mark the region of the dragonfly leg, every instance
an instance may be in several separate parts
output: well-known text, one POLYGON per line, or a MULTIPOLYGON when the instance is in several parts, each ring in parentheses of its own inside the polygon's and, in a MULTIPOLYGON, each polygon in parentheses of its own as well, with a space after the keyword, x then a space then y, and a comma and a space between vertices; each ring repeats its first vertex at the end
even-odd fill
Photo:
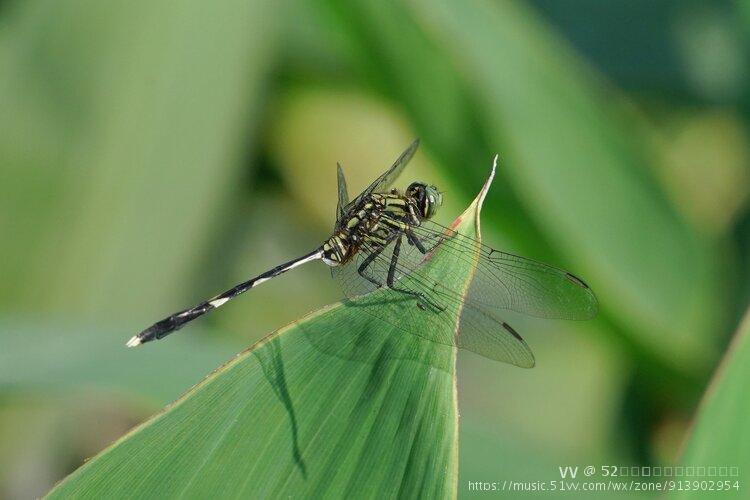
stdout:
POLYGON ((440 312, 444 310, 444 307, 441 307, 428 297, 422 292, 418 292, 397 287, 396 284, 395 274, 402 242, 402 235, 398 234, 391 258, 386 284, 391 289, 417 298, 419 302, 416 304, 420 309, 425 310, 428 306, 440 312))
POLYGON ((409 214, 411 218, 411 224, 419 225, 419 218, 417 215, 416 210, 413 204, 412 203, 408 203, 407 207, 409 214))
MULTIPOLYGON (((412 230, 407 230, 406 233, 409 242, 417 248, 422 254, 426 254, 428 251, 418 237, 414 234, 412 230)), ((431 250, 435 247, 433 247, 429 250, 431 250)))
POLYGON ((359 275, 366 279, 377 286, 378 288, 382 287, 383 283, 370 276, 365 272, 375 259, 384 251, 385 245, 383 245, 378 248, 372 251, 362 262, 359 266, 357 271, 359 275))
POLYGON ((426 238, 425 236, 419 237, 415 234, 413 230, 410 230, 408 236, 412 239, 409 241, 416 245, 419 250, 424 254, 431 252, 437 248, 442 243, 451 239, 451 237, 444 234, 437 236, 432 233, 433 238, 426 238), (426 247, 424 242, 428 241, 429 247, 426 247), (417 242, 421 243, 421 248, 419 244, 415 243, 417 242))

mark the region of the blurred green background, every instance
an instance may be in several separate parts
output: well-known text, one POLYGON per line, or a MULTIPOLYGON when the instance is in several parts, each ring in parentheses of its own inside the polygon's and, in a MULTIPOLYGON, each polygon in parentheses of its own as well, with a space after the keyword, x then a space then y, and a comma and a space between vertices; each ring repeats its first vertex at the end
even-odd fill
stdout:
POLYGON ((406 1, 184 1, 4 0, 0 2, 0 467, 0 498, 36 497, 126 431, 195 384, 213 368, 278 327, 341 296, 324 265, 311 265, 269 283, 171 339, 137 350, 125 350, 124 341, 155 320, 315 247, 332 229, 335 202, 335 163, 341 160, 353 193, 386 168, 415 136, 423 145, 399 186, 420 177, 447 191, 442 223, 457 215, 479 189, 497 152, 501 168, 483 209, 483 238, 492 245, 572 270, 585 278, 599 296, 601 315, 587 323, 534 320, 507 315, 537 353, 537 368, 528 372, 465 353, 459 357, 460 445, 460 495, 468 496, 467 481, 558 479, 558 465, 661 465, 674 463, 700 396, 747 305, 750 292, 750 3, 662 0, 406 1))

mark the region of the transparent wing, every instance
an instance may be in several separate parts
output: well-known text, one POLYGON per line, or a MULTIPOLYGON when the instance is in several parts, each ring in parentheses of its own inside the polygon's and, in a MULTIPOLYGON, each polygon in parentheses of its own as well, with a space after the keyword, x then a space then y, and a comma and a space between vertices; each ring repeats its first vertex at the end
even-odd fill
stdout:
POLYGON ((440 245, 455 258, 473 261, 479 247, 479 257, 470 292, 465 300, 490 309, 508 309, 536 317, 566 319, 589 319, 596 316, 598 308, 597 301, 592 291, 581 279, 566 271, 535 261, 493 249, 469 237, 431 221, 422 221, 421 225, 412 228, 415 235, 430 250, 440 245))
POLYGON ((481 355, 487 358, 507 363, 524 368, 531 368, 535 366, 535 360, 532 350, 525 341, 509 324, 498 318, 488 311, 476 307, 472 305, 465 305, 459 320, 459 326, 458 347, 481 355))
POLYGON ((341 165, 337 163, 337 171, 338 193, 338 198, 336 214, 336 220, 338 221, 342 218, 345 213, 345 208, 349 203, 349 199, 346 182, 343 171, 341 165))
POLYGON ((405 244, 405 235, 398 235, 402 240, 399 256, 394 267, 392 258, 395 247, 395 240, 382 249, 365 245, 348 264, 331 269, 334 276, 341 285, 346 296, 352 298, 371 293, 382 293, 382 300, 377 301, 377 307, 365 307, 363 311, 406 332, 437 343, 466 349, 491 359, 530 368, 535 364, 533 354, 523 339, 506 323, 481 305, 465 302, 460 294, 444 286, 434 277, 427 274, 422 267, 426 257, 412 245, 405 244), (393 289, 386 287, 389 272, 396 276, 393 289), (357 271, 367 258, 371 261, 363 273, 368 277, 364 277, 357 271), (458 331, 457 333, 455 316, 459 314, 458 331))
POLYGON ((397 179, 413 156, 419 145, 419 139, 417 139, 405 150, 388 170, 380 176, 351 202, 345 207, 344 212, 347 212, 351 207, 358 206, 363 199, 370 194, 376 192, 382 192, 390 186, 397 179))
MULTIPOLYGON (((377 290, 379 286, 361 276, 358 271, 367 255, 366 251, 359 251, 348 261, 342 265, 331 267, 331 275, 340 285, 345 296, 351 299, 362 296, 377 290)), ((385 283, 385 275, 382 275, 382 283, 385 283)), ((372 272, 372 274, 379 269, 375 266, 372 272)))

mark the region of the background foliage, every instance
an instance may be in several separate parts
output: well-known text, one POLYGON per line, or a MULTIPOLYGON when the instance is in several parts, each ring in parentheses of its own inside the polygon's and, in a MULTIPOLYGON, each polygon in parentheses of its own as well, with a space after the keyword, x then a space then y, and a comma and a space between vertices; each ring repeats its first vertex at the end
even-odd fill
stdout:
MULTIPOLYGON (((220 363, 275 328, 341 297, 324 266, 304 268, 267 285, 170 341, 133 352, 122 349, 123 341, 152 321, 315 246, 330 232, 335 204, 335 161, 343 162, 352 192, 363 186, 418 135, 424 144, 408 175, 444 185, 450 200, 440 217, 449 222, 481 186, 493 153, 501 153, 501 168, 483 209, 484 237, 494 245, 568 268, 585 277, 598 294, 603 311, 595 322, 567 323, 511 318, 536 352, 537 368, 527 372, 464 353, 459 357, 460 455, 459 494, 468 496, 467 481, 552 478, 562 464, 664 465, 674 463, 700 397, 748 302, 750 274, 748 37, 750 33, 750 7, 747 2, 447 1, 243 1, 203 2, 3 0, 0 9, 0 341, 0 497, 37 496, 135 424, 175 398, 220 363)), ((724 455, 692 445, 686 460, 724 455)))

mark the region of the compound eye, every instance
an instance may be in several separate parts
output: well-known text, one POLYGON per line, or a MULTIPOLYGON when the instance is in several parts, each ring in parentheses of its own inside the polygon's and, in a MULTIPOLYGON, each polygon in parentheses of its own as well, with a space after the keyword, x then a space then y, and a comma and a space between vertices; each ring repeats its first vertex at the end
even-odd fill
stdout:
POLYGON ((418 182, 414 182, 407 187, 407 194, 411 196, 417 196, 421 194, 425 190, 426 186, 425 184, 418 182))

